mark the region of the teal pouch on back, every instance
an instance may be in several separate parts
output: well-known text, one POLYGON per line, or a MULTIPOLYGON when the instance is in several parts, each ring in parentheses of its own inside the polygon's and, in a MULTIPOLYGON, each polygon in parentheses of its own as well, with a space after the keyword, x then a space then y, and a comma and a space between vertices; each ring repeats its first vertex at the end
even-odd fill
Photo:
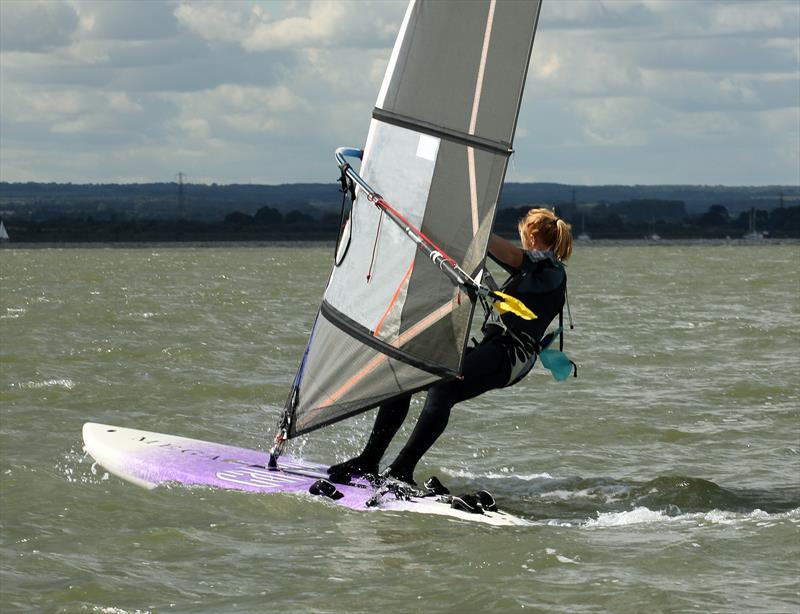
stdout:
POLYGON ((575 366, 565 353, 559 350, 550 349, 550 345, 557 339, 561 330, 560 328, 545 337, 546 345, 539 353, 539 357, 543 366, 550 371, 556 381, 564 381, 572 374, 575 366))
POLYGON ((570 376, 573 371, 573 366, 571 362, 563 352, 558 350, 544 349, 539 355, 543 366, 550 370, 555 380, 560 381, 566 380, 570 376))

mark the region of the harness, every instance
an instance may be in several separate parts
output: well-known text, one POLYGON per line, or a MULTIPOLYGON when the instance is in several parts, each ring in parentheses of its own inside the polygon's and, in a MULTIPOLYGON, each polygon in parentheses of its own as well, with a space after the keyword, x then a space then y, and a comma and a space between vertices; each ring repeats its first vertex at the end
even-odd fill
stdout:
MULTIPOLYGON (((513 325, 514 318, 507 322, 488 306, 484 304, 485 316, 481 329, 484 335, 479 344, 495 343, 501 346, 506 354, 510 369, 509 380, 505 386, 515 385, 528 374, 539 357, 543 366, 549 370, 557 381, 562 381, 568 378, 570 374, 577 378, 577 365, 563 353, 563 324, 564 306, 566 305, 570 328, 574 328, 568 299, 566 274, 562 283, 556 287, 546 288, 541 292, 536 292, 535 285, 529 282, 554 260, 542 253, 538 260, 534 260, 535 268, 527 271, 523 269, 513 272, 500 289, 525 296, 525 285, 529 286, 527 294, 534 295, 538 294, 545 295, 558 290, 563 290, 564 300, 558 313, 559 325, 555 330, 546 333, 537 339, 538 334, 513 325), (559 350, 550 349, 557 336, 559 340, 559 350)), ((491 287, 498 286, 487 270, 483 281, 491 287)), ((527 305, 533 307, 536 312, 536 305, 527 305)))

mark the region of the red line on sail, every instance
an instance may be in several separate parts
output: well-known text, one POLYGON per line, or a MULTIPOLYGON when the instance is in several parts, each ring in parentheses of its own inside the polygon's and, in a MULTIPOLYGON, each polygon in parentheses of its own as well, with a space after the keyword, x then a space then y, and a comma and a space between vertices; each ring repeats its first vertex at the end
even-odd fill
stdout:
POLYGON ((451 257, 419 229, 412 224, 400 213, 381 197, 377 194, 376 204, 381 207, 391 212, 399 219, 411 229, 431 247, 440 253, 442 257, 454 266, 457 266, 456 261, 451 257))

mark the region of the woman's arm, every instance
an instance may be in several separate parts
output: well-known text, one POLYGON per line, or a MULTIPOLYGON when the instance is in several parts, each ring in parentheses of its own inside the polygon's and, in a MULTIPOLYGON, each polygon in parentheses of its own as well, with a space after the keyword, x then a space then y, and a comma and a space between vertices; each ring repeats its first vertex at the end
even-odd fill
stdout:
POLYGON ((523 251, 512 243, 493 233, 492 233, 489 240, 488 249, 492 256, 503 263, 516 269, 521 267, 523 260, 523 251))

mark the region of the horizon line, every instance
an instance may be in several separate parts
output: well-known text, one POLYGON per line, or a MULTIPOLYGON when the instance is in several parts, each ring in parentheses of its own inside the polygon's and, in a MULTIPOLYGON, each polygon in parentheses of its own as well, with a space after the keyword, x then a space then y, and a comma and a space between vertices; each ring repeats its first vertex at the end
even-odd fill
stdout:
MULTIPOLYGON (((534 185, 538 184, 562 186, 570 188, 627 187, 668 187, 677 188, 681 187, 704 188, 791 188, 800 190, 800 181, 796 183, 733 184, 679 183, 635 183, 631 184, 617 183, 577 184, 552 181, 537 180, 535 181, 504 181, 502 185, 534 185)), ((49 181, 36 180, 16 181, 0 180, 0 185, 28 185, 32 184, 51 185, 92 186, 117 185, 123 186, 144 185, 178 185, 179 181, 119 181, 97 182, 49 181)), ((338 180, 325 181, 308 181, 281 183, 236 183, 200 182, 181 182, 186 186, 225 187, 230 186, 265 186, 272 187, 306 185, 338 185, 338 180)))

